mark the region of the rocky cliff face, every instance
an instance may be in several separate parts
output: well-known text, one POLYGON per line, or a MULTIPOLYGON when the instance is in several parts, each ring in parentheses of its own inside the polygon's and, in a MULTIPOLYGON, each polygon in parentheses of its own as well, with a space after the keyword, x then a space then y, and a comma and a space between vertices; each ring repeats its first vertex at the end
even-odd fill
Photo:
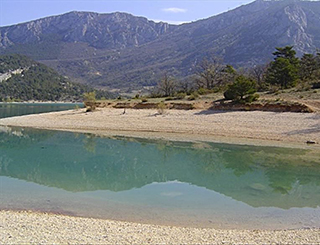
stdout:
POLYGON ((296 1, 291 0, 277 1, 268 1, 258 0, 248 5, 242 6, 236 9, 214 17, 194 23, 189 26, 184 26, 181 31, 185 33, 188 28, 191 36, 191 42, 198 43, 200 51, 209 50, 213 53, 222 56, 226 62, 241 65, 245 65, 265 62, 271 59, 273 50, 277 47, 288 45, 292 45, 300 56, 305 52, 314 53, 319 46, 320 28, 320 2, 296 1))
POLYGON ((54 68, 76 81, 99 86, 122 88, 145 86, 156 84, 165 71, 177 77, 185 77, 192 74, 194 66, 205 57, 213 56, 221 56, 225 62, 237 66, 246 66, 270 61, 273 57, 272 52, 278 47, 293 45, 298 54, 313 53, 320 47, 320 1, 284 0, 280 1, 272 0, 267 1, 258 0, 252 3, 210 18, 192 23, 177 26, 149 21, 145 18, 132 16, 124 13, 102 14, 83 12, 73 12, 12 26, 0 28, 0 53, 14 52, 28 55, 54 68))
POLYGON ((174 27, 166 23, 156 23, 141 17, 137 17, 124 13, 102 14, 86 12, 72 12, 58 16, 50 17, 12 26, 0 28, 0 48, 7 48, 16 44, 25 44, 41 42, 45 42, 51 39, 57 41, 70 43, 79 42, 89 43, 92 47, 99 48, 108 48, 106 49, 135 47, 157 39, 174 27))

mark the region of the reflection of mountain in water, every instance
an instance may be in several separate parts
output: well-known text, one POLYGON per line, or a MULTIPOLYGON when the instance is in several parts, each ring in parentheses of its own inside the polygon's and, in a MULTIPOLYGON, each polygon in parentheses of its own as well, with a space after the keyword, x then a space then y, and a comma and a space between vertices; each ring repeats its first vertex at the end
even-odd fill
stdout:
POLYGON ((206 143, 179 143, 129 139, 118 139, 96 138, 89 135, 35 130, 27 130, 21 131, 18 129, 0 133, 0 175, 31 181, 43 185, 61 188, 70 191, 77 192, 99 190, 121 191, 141 187, 154 182, 164 182, 176 180, 207 188, 231 197, 255 207, 266 206, 272 206, 284 208, 297 207, 317 207, 320 202, 320 165, 318 161, 320 154, 304 150, 268 147, 239 146, 235 145, 206 143))

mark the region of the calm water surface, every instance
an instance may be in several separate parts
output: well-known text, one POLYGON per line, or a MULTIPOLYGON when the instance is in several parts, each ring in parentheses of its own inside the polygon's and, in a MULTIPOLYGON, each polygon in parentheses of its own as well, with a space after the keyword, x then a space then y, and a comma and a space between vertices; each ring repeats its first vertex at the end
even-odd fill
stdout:
POLYGON ((45 103, 1 103, 0 101, 0 118, 17 116, 30 114, 45 113, 45 112, 60 111, 66 110, 73 109, 77 107, 83 107, 83 104, 79 103, 49 103, 51 104, 45 103))
MULTIPOLYGON (((0 127, 0 209, 19 210, 32 210, 66 214, 78 216, 101 218, 170 225, 201 227, 256 229, 260 228, 271 229, 320 227, 320 152, 309 149, 290 149, 284 148, 244 146, 210 143, 184 143, 146 140, 131 138, 101 138, 88 134, 84 134, 16 128, 0 127)), ((49 111, 73 108, 75 105, 53 105, 14 106, 9 109, 0 104, 0 109, 5 111, 0 117, 49 111)))
POLYGON ((64 132, 2 127, 0 135, 0 209, 21 210, 36 210, 80 216, 102 218, 150 223, 202 227, 229 228, 264 228, 268 229, 320 227, 320 152, 309 149, 290 149, 284 148, 244 146, 210 143, 186 143, 146 140, 131 138, 102 138, 87 134, 80 134, 64 132))

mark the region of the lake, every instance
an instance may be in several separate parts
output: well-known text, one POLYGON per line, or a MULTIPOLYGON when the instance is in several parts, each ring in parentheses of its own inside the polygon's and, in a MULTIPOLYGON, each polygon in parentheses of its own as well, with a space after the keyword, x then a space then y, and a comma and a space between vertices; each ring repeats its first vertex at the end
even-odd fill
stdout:
POLYGON ((85 134, 20 128, 0 127, 0 209, 11 210, 30 210, 97 218, 180 226, 249 229, 273 229, 320 228, 320 152, 311 149, 298 149, 271 147, 236 145, 201 142, 177 142, 118 137, 108 138, 85 134))
POLYGON ((0 118, 17 116, 24 115, 42 113, 56 111, 61 111, 71 109, 73 109, 77 107, 83 107, 83 103, 1 103, 0 101, 0 118))

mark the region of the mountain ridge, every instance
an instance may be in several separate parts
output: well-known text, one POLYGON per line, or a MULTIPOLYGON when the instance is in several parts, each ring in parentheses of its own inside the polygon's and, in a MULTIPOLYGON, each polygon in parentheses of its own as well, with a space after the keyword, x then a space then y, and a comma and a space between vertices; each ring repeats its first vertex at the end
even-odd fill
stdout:
POLYGON ((31 57, 55 69, 77 82, 90 84, 97 87, 122 88, 132 88, 155 85, 164 72, 181 79, 192 75, 195 67, 203 58, 212 56, 223 57, 224 62, 239 67, 264 63, 271 60, 274 48, 292 44, 299 55, 315 52, 320 46, 320 2, 287 0, 281 1, 268 1, 258 0, 251 3, 209 18, 179 25, 171 25, 167 23, 150 21, 144 17, 137 17, 130 14, 118 12, 107 14, 73 11, 62 15, 54 16, 9 27, 0 27, 0 53, 20 53, 31 57))
POLYGON ((43 41, 48 34, 54 35, 59 41, 72 42, 89 42, 93 47, 100 48, 104 48, 108 45, 108 48, 123 48, 125 44, 132 46, 149 41, 166 32, 170 25, 166 23, 156 23, 143 17, 137 17, 130 14, 118 12, 107 14, 102 14, 91 12, 72 11, 61 15, 52 16, 7 27, 1 27, 0 32, 1 38, 0 47, 5 48, 13 44, 15 40, 22 44, 37 41, 43 41), (136 34, 130 42, 126 43, 125 31, 131 30, 129 29, 136 28, 136 34), (118 32, 121 31, 122 36, 120 35, 118 40, 111 36, 112 32, 118 32), (146 40, 141 39, 140 33, 144 34, 146 40), (147 27, 148 34, 142 33, 147 27), (117 41, 122 41, 121 45, 117 45, 117 41), (22 34, 15 35, 18 31, 22 34), (112 37, 110 41, 107 37, 112 37), (135 22, 139 22, 140 26, 135 22), (101 32, 105 30, 105 34, 101 32), (120 27, 124 30, 119 30, 120 27), (99 43, 95 40, 98 39, 99 43))

